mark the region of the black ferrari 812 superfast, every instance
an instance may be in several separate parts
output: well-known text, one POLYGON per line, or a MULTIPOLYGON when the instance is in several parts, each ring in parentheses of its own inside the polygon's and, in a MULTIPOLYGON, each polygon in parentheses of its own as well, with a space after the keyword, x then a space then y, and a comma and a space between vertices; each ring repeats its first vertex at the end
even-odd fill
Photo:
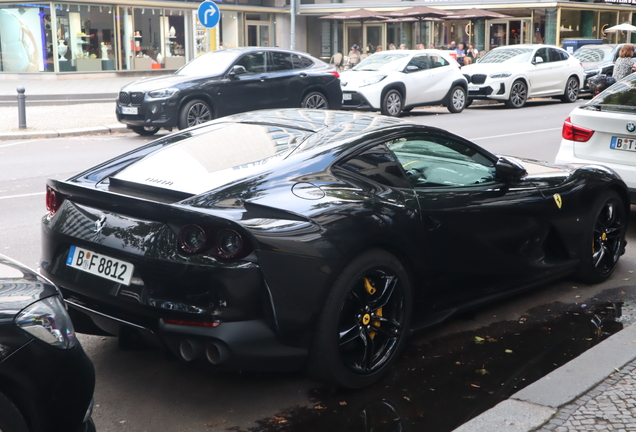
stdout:
POLYGON ((394 363, 409 333, 494 299, 567 276, 592 284, 608 279, 624 251, 629 202, 626 186, 614 172, 601 166, 552 166, 540 161, 495 156, 470 141, 443 130, 383 116, 346 112, 295 109, 251 112, 227 117, 166 136, 63 181, 48 180, 46 200, 48 212, 43 219, 42 273, 60 286, 77 331, 130 338, 134 334, 158 340, 183 360, 207 363, 221 369, 296 370, 303 368, 313 377, 345 387, 360 388, 379 380, 394 363))

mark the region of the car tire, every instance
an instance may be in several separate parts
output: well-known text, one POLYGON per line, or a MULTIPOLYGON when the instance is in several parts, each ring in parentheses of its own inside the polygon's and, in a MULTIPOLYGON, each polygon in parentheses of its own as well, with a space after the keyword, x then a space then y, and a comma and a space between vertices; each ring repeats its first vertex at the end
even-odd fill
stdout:
POLYGON ((562 102, 567 103, 572 103, 576 101, 578 97, 580 90, 579 82, 576 77, 572 76, 567 81, 564 93, 560 98, 562 102))
POLYGON ((394 255, 379 249, 372 249, 360 255, 348 264, 336 280, 322 310, 311 347, 306 373, 315 378, 345 388, 360 388, 368 386, 380 380, 396 361, 406 342, 412 311, 412 290, 408 272, 394 255))
POLYGON ((29 432, 29 430, 26 421, 16 406, 0 392, 0 431, 5 432, 29 432))
POLYGON ((454 113, 461 113, 467 105, 467 97, 466 90, 460 86, 455 86, 451 91, 449 99, 447 108, 449 112, 454 113))
POLYGON ((187 102, 180 110, 178 126, 180 130, 200 124, 215 119, 212 110, 208 104, 204 101, 195 99, 187 102))
POLYGON ((473 99, 471 98, 467 98, 465 108, 467 108, 471 106, 473 102, 473 99))
POLYGON ((524 106, 527 100, 527 96, 528 90, 527 86, 522 80, 514 81, 511 87, 509 99, 505 103, 506 107, 511 108, 520 108, 524 106))
POLYGON ((327 99, 322 93, 318 92, 309 92, 303 99, 301 103, 301 108, 314 109, 325 109, 323 110, 329 109, 329 104, 327 99))
POLYGON ((397 90, 391 88, 384 96, 382 101, 381 110, 382 114, 389 116, 397 117, 401 114, 403 107, 403 97, 401 93, 397 90))
POLYGON ((136 133, 142 136, 151 136, 157 133, 160 129, 160 127, 140 126, 133 126, 135 127, 131 127, 131 130, 136 133))
POLYGON ((615 268, 620 256, 624 254, 627 216, 624 202, 614 190, 606 190, 595 200, 590 213, 593 217, 586 228, 580 248, 580 263, 575 274, 577 280, 587 283, 599 283, 608 280, 615 268), (590 245, 590 238, 593 243, 590 245))

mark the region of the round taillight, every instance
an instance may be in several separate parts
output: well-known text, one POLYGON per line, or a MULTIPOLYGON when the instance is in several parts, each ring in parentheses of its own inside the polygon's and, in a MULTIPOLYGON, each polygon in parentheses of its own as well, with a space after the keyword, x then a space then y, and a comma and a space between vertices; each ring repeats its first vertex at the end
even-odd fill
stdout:
POLYGON ((217 234, 217 252, 220 257, 228 259, 229 258, 233 258, 241 254, 243 247, 243 240, 240 234, 233 230, 229 229, 224 229, 217 234))
POLYGON ((61 206, 64 197, 58 196, 57 192, 53 189, 47 185, 46 190, 46 208, 49 212, 50 216, 52 216, 58 211, 61 206))
POLYGON ((207 236, 204 229, 197 225, 188 225, 183 227, 179 233, 179 246, 185 253, 194 254, 199 252, 205 248, 207 240, 207 236))

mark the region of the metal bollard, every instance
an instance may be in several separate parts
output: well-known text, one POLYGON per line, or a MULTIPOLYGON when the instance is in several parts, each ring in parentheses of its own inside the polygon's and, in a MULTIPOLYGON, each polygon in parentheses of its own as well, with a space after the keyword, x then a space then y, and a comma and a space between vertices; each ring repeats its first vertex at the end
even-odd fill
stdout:
POLYGON ((18 96, 17 94, 18 104, 19 128, 24 129, 27 127, 26 122, 26 112, 25 101, 26 97, 25 93, 25 89, 22 85, 17 88, 18 96))

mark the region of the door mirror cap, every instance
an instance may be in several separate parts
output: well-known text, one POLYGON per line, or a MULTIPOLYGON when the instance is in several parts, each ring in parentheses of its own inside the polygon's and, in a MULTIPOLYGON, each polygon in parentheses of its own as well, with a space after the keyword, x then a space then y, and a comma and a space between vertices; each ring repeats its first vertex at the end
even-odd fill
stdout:
POLYGON ((411 72, 415 72, 420 70, 420 68, 416 66, 412 65, 407 65, 409 66, 406 66, 405 72, 409 73, 411 72))
POLYGON ((515 160, 504 157, 500 157, 497 161, 495 167, 495 175, 498 179, 506 181, 515 180, 519 180, 527 175, 527 171, 520 163, 515 160))
POLYGON ((537 57, 534 58, 533 63, 534 64, 538 64, 543 63, 543 58, 537 56, 537 57))
POLYGON ((231 77, 235 77, 235 76, 247 73, 247 72, 244 66, 238 65, 234 65, 228 74, 231 77))

